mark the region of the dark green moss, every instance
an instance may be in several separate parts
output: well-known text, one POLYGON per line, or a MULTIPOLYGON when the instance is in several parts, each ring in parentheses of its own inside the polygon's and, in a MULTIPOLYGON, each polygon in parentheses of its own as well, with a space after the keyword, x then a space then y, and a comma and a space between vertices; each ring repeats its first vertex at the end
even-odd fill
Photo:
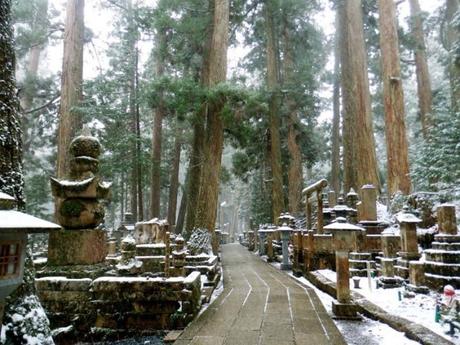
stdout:
POLYGON ((78 217, 85 208, 84 204, 79 200, 75 199, 69 199, 64 201, 61 207, 60 211, 62 216, 69 217, 78 217))

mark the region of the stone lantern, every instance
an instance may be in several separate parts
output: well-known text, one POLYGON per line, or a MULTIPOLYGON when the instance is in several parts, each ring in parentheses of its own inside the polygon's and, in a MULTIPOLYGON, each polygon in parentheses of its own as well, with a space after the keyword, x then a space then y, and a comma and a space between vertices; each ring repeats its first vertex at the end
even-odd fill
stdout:
POLYGON ((266 225, 261 226, 258 231, 259 241, 259 255, 262 256, 266 254, 265 249, 265 241, 267 237, 269 230, 268 230, 266 225))
POLYGON ((325 229, 332 233, 333 241, 333 245, 335 252, 336 259, 337 287, 337 301, 333 301, 332 309, 334 314, 337 318, 352 319, 357 318, 357 308, 355 304, 351 303, 349 280, 350 276, 349 269, 349 260, 348 256, 350 251, 354 249, 356 240, 356 235, 364 230, 363 228, 347 223, 345 218, 339 217, 336 222, 326 226, 325 229))
POLYGON ((285 223, 280 227, 278 229, 280 235, 282 243, 282 255, 283 257, 281 267, 282 270, 288 270, 292 267, 291 266, 289 262, 289 249, 288 247, 291 234, 293 230, 291 227, 290 227, 285 223))
POLYGON ((4 299, 21 284, 23 279, 27 239, 27 233, 42 233, 61 229, 59 225, 49 222, 15 210, 16 206, 16 200, 8 194, 0 192, 0 322, 3 316, 4 299))
POLYGON ((267 238, 266 236, 267 246, 267 259, 269 262, 274 260, 275 256, 273 245, 273 242, 272 242, 275 236, 275 231, 276 233, 277 227, 274 225, 269 225, 265 231, 267 238))

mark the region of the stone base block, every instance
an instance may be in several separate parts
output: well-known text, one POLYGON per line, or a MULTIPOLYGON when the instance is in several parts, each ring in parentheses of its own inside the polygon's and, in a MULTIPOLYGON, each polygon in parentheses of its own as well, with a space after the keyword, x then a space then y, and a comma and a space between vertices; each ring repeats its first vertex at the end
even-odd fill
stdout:
POLYGON ((410 291, 416 293, 424 294, 428 294, 430 290, 429 289, 428 287, 424 286, 416 286, 412 284, 406 284, 405 287, 407 291, 410 291))
POLYGON ((358 314, 358 307, 356 304, 350 303, 341 303, 337 301, 333 301, 332 304, 332 309, 334 316, 333 318, 338 319, 356 320, 360 320, 362 319, 358 314))
POLYGON ((399 277, 388 277, 382 276, 384 277, 379 277, 377 281, 377 287, 380 288, 386 289, 389 288, 395 288, 400 287, 403 285, 404 279, 403 279, 399 277))
POLYGON ((107 254, 107 239, 106 232, 102 230, 92 229, 83 229, 79 230, 61 230, 49 233, 48 260, 48 265, 54 266, 77 265, 90 265, 104 262, 107 254))
POLYGON ((290 270, 292 269, 292 265, 290 264, 285 264, 281 263, 280 266, 281 270, 290 270))

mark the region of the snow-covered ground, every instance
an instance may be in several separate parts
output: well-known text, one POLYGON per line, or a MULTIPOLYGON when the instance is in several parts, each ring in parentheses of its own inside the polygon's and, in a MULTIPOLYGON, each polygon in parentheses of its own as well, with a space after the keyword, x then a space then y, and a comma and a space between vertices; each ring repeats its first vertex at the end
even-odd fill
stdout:
MULTIPOLYGON (((342 334, 349 345, 378 345, 414 345, 419 343, 409 339, 404 336, 404 333, 397 331, 385 324, 365 317, 360 321, 333 320, 334 322, 342 334)), ((328 313, 333 317, 332 308, 332 302, 334 298, 319 289, 312 284, 304 277, 295 277, 292 273, 288 273, 302 284, 310 287, 315 290, 315 291, 328 313)))
MULTIPOLYGON (((376 279, 371 277, 371 289, 369 289, 368 282, 368 278, 361 278, 360 289, 353 288, 353 283, 350 279, 350 286, 352 290, 361 294, 368 300, 382 308, 388 313, 399 316, 422 325, 452 342, 455 344, 460 344, 460 339, 458 336, 454 338, 444 333, 449 329, 449 326, 435 322, 435 311, 436 299, 440 297, 439 293, 431 292, 427 295, 421 294, 417 294, 411 298, 404 297, 404 288, 382 289, 376 289, 376 279), (401 301, 399 300, 398 291, 401 295, 401 301)), ((319 270, 318 272, 330 280, 336 283, 336 273, 331 270, 319 270)), ((455 292, 460 295, 460 289, 455 292)))

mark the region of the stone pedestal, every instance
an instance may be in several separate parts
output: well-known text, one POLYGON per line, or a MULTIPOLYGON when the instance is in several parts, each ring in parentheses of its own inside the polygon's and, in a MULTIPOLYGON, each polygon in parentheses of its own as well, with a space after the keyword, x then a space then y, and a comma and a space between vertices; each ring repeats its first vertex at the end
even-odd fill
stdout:
POLYGON ((378 287, 387 288, 394 288, 402 286, 404 280, 399 277, 395 277, 395 271, 394 262, 395 260, 391 258, 381 258, 381 277, 378 278, 377 285, 378 287))
POLYGON ((410 261, 409 264, 409 284, 406 285, 406 289, 418 293, 423 293, 425 294, 429 292, 429 288, 425 286, 424 263, 417 261, 410 261))
POLYGON ((350 279, 349 268, 348 251, 340 250, 336 250, 336 262, 337 280, 336 284, 337 288, 337 301, 332 301, 332 309, 335 319, 360 319, 357 313, 358 309, 357 305, 351 302, 350 289, 350 279))
POLYGON ((401 238, 401 250, 398 254, 400 255, 397 261, 396 271, 397 269, 397 275, 405 279, 409 278, 409 261, 418 260, 420 256, 418 249, 416 226, 421 220, 416 217, 412 214, 405 211, 397 215, 396 218, 400 226, 401 238))
POLYGON ((250 251, 254 251, 255 249, 255 238, 254 231, 250 230, 249 232, 248 230, 248 250, 250 251))
POLYGON ((273 239, 274 235, 273 232, 269 234, 267 238, 267 260, 270 262, 274 261, 275 258, 273 244, 273 239))
POLYGON ((457 230, 458 232, 456 221, 455 206, 450 204, 443 204, 437 208, 437 212, 438 224, 439 233, 444 234, 453 235, 457 235, 457 230))
POLYGON ((107 254, 107 243, 106 232, 102 230, 92 229, 81 229, 77 230, 61 230, 50 233, 49 238, 48 260, 48 264, 54 266, 77 265, 88 265, 100 263, 104 261, 107 254))
POLYGON ((336 195, 335 191, 329 191, 328 196, 329 207, 332 208, 336 205, 337 202, 336 195))
POLYGON ((377 221, 377 215, 376 202, 377 198, 376 189, 373 185, 364 185, 361 189, 361 202, 357 204, 358 214, 358 221, 377 221))

